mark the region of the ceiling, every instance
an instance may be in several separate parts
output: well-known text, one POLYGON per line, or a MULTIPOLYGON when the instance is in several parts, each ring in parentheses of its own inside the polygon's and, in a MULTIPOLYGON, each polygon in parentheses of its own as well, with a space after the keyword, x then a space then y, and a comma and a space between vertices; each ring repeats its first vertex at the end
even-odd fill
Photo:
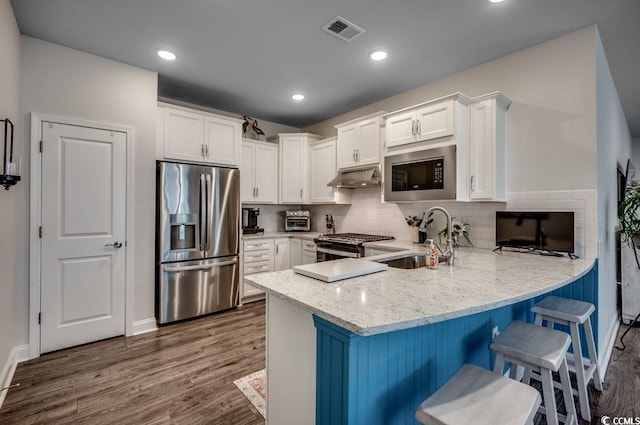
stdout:
POLYGON ((20 30, 23 34, 158 72, 159 76, 159 96, 166 97, 260 118, 301 128, 427 83, 434 80, 593 24, 598 25, 612 73, 632 134, 640 137, 640 0, 508 0, 496 4, 483 0, 325 0, 319 1, 275 0, 11 0, 20 30), (338 15, 365 29, 365 33, 347 43, 321 30, 338 15), (372 62, 367 54, 375 48, 385 48, 390 54, 383 62, 372 62), (156 56, 155 51, 161 47, 178 53, 175 62, 166 62, 156 56), (305 94, 306 100, 297 103, 290 98, 295 91, 305 94))

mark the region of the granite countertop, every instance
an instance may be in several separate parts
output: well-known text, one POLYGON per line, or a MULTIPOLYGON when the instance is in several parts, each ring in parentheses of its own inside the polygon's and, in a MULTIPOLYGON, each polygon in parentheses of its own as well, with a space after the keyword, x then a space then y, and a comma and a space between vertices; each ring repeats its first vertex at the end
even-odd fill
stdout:
MULTIPOLYGON (((252 285, 355 333, 365 336, 424 325, 468 315, 508 305, 546 293, 580 277, 590 270, 594 263, 593 259, 570 259, 511 252, 494 252, 490 250, 473 248, 459 248, 455 266, 449 267, 443 262, 436 271, 422 268, 405 270, 390 267, 385 271, 331 283, 324 282, 297 274, 290 270, 268 273, 247 275, 244 279, 252 285)), ((403 250, 367 257, 370 261, 398 258, 412 253, 423 254, 426 248, 405 242, 392 241, 371 243, 367 246, 403 250)))
POLYGON ((312 240, 322 234, 318 232, 283 232, 266 232, 258 234, 250 234, 242 235, 242 240, 264 239, 271 238, 288 237, 301 239, 308 240, 312 240))

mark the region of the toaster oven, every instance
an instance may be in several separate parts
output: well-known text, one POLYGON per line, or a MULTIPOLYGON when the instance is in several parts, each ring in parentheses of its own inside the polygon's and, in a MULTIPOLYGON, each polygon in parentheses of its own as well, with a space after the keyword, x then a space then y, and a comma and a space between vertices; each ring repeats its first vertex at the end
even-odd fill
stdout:
POLYGON ((311 223, 310 211, 306 210, 292 210, 290 211, 285 211, 285 214, 284 221, 285 219, 284 228, 285 231, 310 231, 311 223))

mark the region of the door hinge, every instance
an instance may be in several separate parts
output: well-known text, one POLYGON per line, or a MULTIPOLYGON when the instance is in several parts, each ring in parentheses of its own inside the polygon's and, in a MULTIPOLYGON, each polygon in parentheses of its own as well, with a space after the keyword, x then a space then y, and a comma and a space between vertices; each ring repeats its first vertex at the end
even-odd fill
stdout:
POLYGON ((39 152, 42 153, 43 151, 43 143, 42 139, 39 143, 39 152))
POLYGON ((41 312, 39 312, 38 315, 38 324, 41 324, 41 312))
POLYGON ((42 238, 42 226, 40 226, 38 232, 39 238, 42 238))

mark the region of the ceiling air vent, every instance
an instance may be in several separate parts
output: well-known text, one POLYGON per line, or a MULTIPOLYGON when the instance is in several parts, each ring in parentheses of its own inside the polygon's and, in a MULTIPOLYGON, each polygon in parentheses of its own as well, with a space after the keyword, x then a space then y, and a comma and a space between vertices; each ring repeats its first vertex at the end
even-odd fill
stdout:
POLYGON ((365 30, 350 22, 342 17, 338 16, 323 27, 323 30, 347 42, 351 42, 354 38, 361 34, 365 32, 365 30))

